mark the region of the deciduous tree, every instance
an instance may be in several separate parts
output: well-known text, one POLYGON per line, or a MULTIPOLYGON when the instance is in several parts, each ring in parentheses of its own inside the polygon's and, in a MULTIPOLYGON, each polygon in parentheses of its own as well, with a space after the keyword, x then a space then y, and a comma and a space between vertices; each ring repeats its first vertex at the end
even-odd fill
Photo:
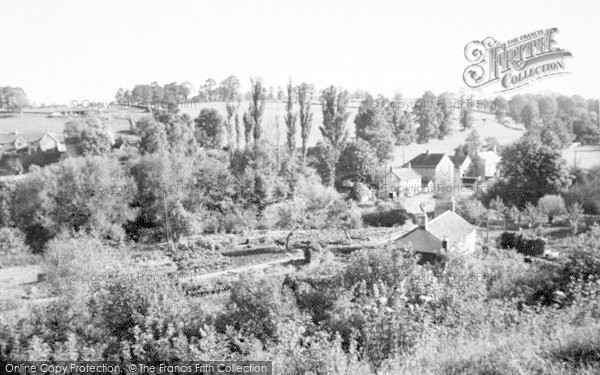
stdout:
POLYGON ((307 150, 308 140, 312 126, 313 113, 311 111, 312 88, 308 83, 303 83, 297 87, 297 91, 299 106, 299 113, 302 147, 302 166, 304 167, 306 163, 307 150))
POLYGON ((433 92, 428 91, 423 94, 423 96, 416 101, 413 111, 416 117, 416 121, 418 125, 417 131, 417 142, 422 143, 426 143, 433 138, 438 137, 439 127, 438 118, 437 99, 433 92))
MULTIPOLYGON (((195 136, 196 140, 201 147, 216 148, 220 148, 222 145, 224 135, 223 122, 224 124, 223 118, 217 110, 213 108, 203 108, 196 119, 194 120, 195 124, 195 136)), ((227 135, 229 143, 231 141, 231 130, 228 125, 227 135)), ((228 124, 230 124, 230 119, 233 113, 229 113, 230 109, 229 106, 227 110, 228 112, 228 124)))
POLYGON ((330 162, 329 169, 330 176, 329 179, 329 184, 333 184, 335 180, 335 173, 336 166, 339 156, 345 145, 348 137, 348 131, 346 126, 346 122, 349 116, 347 109, 348 101, 348 92, 344 90, 338 89, 332 86, 322 91, 321 102, 323 114, 323 124, 320 128, 321 133, 331 148, 331 156, 326 159, 330 162))

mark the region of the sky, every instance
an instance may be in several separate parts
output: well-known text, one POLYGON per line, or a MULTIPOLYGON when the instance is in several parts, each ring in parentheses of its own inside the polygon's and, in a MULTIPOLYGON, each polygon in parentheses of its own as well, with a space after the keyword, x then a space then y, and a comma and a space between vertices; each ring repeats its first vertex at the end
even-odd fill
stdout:
MULTIPOLYGON (((467 89, 462 78, 464 69, 469 65, 464 56, 465 45, 473 40, 480 40, 490 36, 505 41, 536 30, 557 27, 560 32, 556 37, 559 47, 572 51, 573 57, 566 60, 566 68, 571 74, 541 80, 517 92, 558 92, 569 95, 578 94, 587 97, 600 97, 600 0, 459 1, 334 1, 230 0, 162 1, 24 1, 5 3, 0 15, 1 34, 0 86, 17 86, 24 89, 30 100, 38 104, 67 103, 73 100, 110 101, 118 89, 155 81, 161 84, 189 81, 197 90, 208 77, 219 82, 231 74, 240 77, 243 89, 248 89, 250 76, 262 77, 267 86, 284 87, 290 78, 295 82, 306 81, 322 88, 331 84, 353 90, 360 88, 370 92, 391 95, 397 91, 408 97, 420 96, 425 90, 439 92, 467 89)), ((495 87, 471 93, 485 96, 499 89, 495 87)))

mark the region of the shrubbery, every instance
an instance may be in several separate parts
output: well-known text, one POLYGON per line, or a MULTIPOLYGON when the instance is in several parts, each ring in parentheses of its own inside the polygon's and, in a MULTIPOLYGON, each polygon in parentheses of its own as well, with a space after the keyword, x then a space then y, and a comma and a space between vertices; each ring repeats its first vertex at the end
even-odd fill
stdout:
POLYGON ((360 211, 354 202, 347 202, 342 199, 341 195, 332 188, 323 186, 318 180, 318 176, 308 176, 299 179, 294 199, 285 201, 268 206, 264 213, 265 222, 270 228, 289 229, 295 227, 315 229, 334 228, 357 228, 362 226, 360 211))
POLYGON ((540 256, 544 254, 545 246, 546 243, 544 239, 540 238, 527 238, 526 236, 512 232, 503 232, 500 237, 499 242, 499 246, 504 249, 513 248, 519 252, 525 255, 532 256, 540 256))
POLYGON ((19 229, 12 227, 0 227, 0 266, 15 266, 30 263, 35 263, 37 260, 28 247, 25 242, 25 236, 19 229))
POLYGON ((2 227, 0 230, 0 257, 5 257, 10 255, 19 254, 29 251, 28 247, 25 243, 25 236, 20 230, 16 228, 6 227, 2 227))
POLYGON ((366 213, 362 215, 363 222, 367 225, 377 227, 387 227, 400 226, 404 225, 409 217, 408 212, 404 208, 396 207, 386 207, 379 205, 375 211, 366 213))
POLYGON ((118 160, 111 158, 89 157, 67 159, 59 163, 35 171, 17 185, 13 202, 14 219, 16 226, 26 234, 27 241, 35 252, 42 250, 47 241, 53 238, 62 231, 96 234, 105 238, 118 241, 124 238, 123 224, 134 218, 135 211, 129 207, 133 199, 134 183, 119 164, 118 160))

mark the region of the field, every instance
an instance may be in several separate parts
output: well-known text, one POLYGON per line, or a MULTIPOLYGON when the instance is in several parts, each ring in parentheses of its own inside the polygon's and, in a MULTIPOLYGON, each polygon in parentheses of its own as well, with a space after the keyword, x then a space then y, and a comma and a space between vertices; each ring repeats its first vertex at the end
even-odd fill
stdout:
MULTIPOLYGON (((0 118, 0 133, 12 133, 15 131, 22 133, 51 131, 59 134, 63 132, 66 123, 74 119, 67 117, 50 117, 46 114, 28 113, 23 113, 22 117, 18 115, 0 118)), ((109 118, 106 120, 115 132, 130 130, 129 119, 130 114, 135 119, 141 117, 141 112, 127 113, 111 113, 113 112, 101 116, 109 118)))

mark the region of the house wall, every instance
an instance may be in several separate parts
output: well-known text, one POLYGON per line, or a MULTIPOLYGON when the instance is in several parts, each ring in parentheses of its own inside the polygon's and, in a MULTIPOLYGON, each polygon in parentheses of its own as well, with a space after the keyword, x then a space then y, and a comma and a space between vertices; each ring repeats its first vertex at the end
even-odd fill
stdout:
POLYGON ((51 150, 57 148, 57 146, 56 141, 46 134, 45 134, 39 142, 39 147, 41 151, 46 151, 51 150))
POLYGON ((398 195, 403 195, 407 193, 410 195, 414 195, 418 190, 421 186, 421 179, 417 178, 409 180, 401 179, 393 173, 388 172, 385 179, 381 179, 379 182, 379 189, 378 196, 382 196, 384 193, 387 194, 394 192, 398 195))
POLYGON ((399 186, 399 192, 403 195, 414 195, 419 192, 420 192, 421 186, 421 178, 413 178, 415 179, 407 180, 401 180, 399 186))
POLYGON ((422 177, 432 181, 435 180, 436 176, 436 169, 434 168, 413 167, 412 167, 412 169, 413 169, 419 173, 422 177))
POLYGON ((400 179, 394 174, 388 171, 385 176, 385 178, 382 178, 379 182, 379 191, 383 192, 388 193, 395 191, 396 187, 400 184, 400 179))
POLYGON ((475 171, 477 177, 492 177, 496 176, 497 168, 497 163, 492 159, 486 159, 479 157, 475 161, 475 171))
POLYGON ((436 167, 435 172, 434 182, 437 189, 437 185, 442 185, 449 186, 454 183, 454 164, 449 157, 445 156, 436 167))
POLYGON ((469 175, 469 171, 471 167, 471 160, 467 157, 464 162, 459 166, 454 168, 454 181, 455 185, 460 186, 462 185, 462 179, 463 177, 467 177, 469 175))

